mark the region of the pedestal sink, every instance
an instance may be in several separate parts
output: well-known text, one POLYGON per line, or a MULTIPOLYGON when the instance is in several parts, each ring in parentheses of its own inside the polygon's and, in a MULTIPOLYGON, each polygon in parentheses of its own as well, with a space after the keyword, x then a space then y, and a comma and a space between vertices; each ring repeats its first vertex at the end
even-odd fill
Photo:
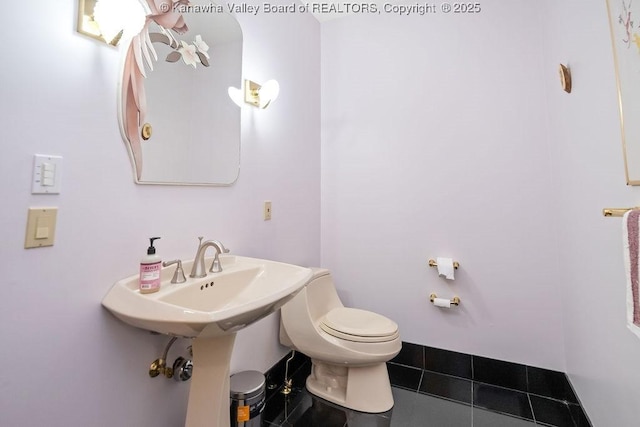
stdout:
MULTIPOLYGON (((185 427, 226 427, 230 426, 229 411, 229 366, 236 332, 241 329, 272 313, 294 296, 312 276, 311 269, 268 260, 228 255, 220 256, 223 271, 219 273, 210 273, 204 278, 187 278, 187 282, 180 284, 169 284, 175 267, 162 269, 162 285, 160 291, 152 294, 141 294, 138 290, 138 275, 131 276, 115 283, 102 301, 102 305, 120 320, 132 326, 163 334, 193 339, 193 375, 191 381, 185 427)), ((194 261, 184 262, 183 268, 188 272, 194 261)))

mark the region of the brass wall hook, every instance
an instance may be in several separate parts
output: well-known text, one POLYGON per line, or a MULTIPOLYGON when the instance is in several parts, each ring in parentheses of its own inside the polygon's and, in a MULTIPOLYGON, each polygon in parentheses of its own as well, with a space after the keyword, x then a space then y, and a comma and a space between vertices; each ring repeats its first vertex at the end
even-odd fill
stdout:
POLYGON ((560 63, 559 67, 559 71, 561 83, 561 85, 564 91, 568 93, 571 93, 572 89, 572 83, 571 70, 566 66, 560 63))
POLYGON ((149 123, 145 123, 142 127, 141 131, 141 135, 142 139, 146 141, 150 139, 152 135, 152 125, 149 123))

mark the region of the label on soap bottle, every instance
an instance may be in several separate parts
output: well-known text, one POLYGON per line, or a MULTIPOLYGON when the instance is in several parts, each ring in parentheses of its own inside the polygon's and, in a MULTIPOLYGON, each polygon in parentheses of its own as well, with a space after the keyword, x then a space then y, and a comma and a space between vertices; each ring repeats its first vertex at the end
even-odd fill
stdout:
POLYGON ((161 266, 161 262, 150 264, 140 264, 140 283, 139 288, 141 293, 149 293, 157 291, 160 289, 161 279, 160 281, 161 266))

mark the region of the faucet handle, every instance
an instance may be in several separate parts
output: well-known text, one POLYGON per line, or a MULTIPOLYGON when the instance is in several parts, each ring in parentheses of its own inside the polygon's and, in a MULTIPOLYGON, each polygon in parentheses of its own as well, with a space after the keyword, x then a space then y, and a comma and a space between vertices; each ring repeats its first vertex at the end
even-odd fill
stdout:
POLYGON ((163 262, 163 267, 167 267, 177 263, 177 267, 171 280, 172 285, 173 284, 186 282, 186 278, 183 269, 182 265, 182 261, 178 259, 170 261, 166 262, 163 262))
POLYGON ((219 273, 217 272, 222 272, 222 268, 219 257, 220 253, 216 251, 216 253, 212 262, 211 267, 208 272, 219 273))
POLYGON ((215 246, 216 248, 216 252, 210 268, 209 272, 217 273, 222 272, 222 268, 219 256, 222 254, 228 253, 231 251, 225 247, 220 241, 214 241, 215 246))

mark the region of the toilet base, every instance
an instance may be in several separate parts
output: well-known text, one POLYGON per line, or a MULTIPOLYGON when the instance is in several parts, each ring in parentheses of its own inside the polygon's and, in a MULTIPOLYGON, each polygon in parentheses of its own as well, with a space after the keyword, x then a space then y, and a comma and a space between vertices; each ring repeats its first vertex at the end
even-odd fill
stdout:
POLYGON ((341 406, 361 412, 376 413, 386 412, 392 408, 394 404, 386 363, 383 362, 361 367, 336 365, 312 359, 312 371, 306 382, 306 387, 310 393, 341 406))

